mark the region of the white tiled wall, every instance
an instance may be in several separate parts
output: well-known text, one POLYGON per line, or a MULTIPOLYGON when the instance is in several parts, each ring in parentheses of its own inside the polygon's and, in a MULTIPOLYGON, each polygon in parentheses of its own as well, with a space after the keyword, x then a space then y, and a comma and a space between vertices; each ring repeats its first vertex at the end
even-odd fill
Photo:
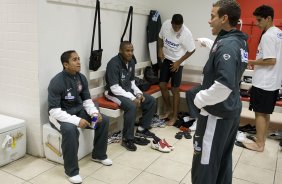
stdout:
POLYGON ((0 0, 0 113, 20 118, 26 120, 27 124, 27 152, 28 152, 34 155, 42 155, 41 142, 40 114, 39 103, 38 57, 38 45, 37 0, 0 0))

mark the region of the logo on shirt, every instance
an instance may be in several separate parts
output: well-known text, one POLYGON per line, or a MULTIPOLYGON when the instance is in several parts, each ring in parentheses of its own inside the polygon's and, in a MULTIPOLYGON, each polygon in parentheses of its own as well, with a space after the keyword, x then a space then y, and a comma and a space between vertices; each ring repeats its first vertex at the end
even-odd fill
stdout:
POLYGON ((176 48, 179 47, 180 44, 174 43, 166 39, 165 40, 165 44, 172 48, 176 48))
POLYGON ((280 32, 281 33, 277 33, 277 37, 280 39, 282 39, 282 33, 280 32))
POLYGON ((197 152, 201 152, 201 148, 202 147, 198 146, 198 141, 195 141, 194 145, 193 146, 195 151, 197 152))
POLYGON ((77 81, 77 91, 80 92, 82 91, 82 86, 81 81, 77 81))
POLYGON ((241 48, 240 50, 241 52, 241 61, 247 63, 248 63, 248 52, 241 48))
POLYGON ((225 59, 226 61, 230 59, 232 57, 228 54, 223 54, 224 61, 225 59))
POLYGON ((125 79, 125 76, 122 72, 121 77, 122 80, 125 79))
POLYGON ((65 99, 68 100, 73 100, 74 98, 75 97, 71 95, 71 92, 68 92, 66 97, 65 95, 65 99))

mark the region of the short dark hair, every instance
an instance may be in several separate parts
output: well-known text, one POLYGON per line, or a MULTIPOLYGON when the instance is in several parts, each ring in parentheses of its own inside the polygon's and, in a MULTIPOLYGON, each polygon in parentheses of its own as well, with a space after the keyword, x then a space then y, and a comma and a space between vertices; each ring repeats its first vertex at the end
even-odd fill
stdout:
POLYGON ((74 50, 70 50, 63 52, 61 56, 61 62, 64 67, 63 63, 64 64, 66 61, 68 63, 72 53, 77 52, 74 50))
POLYGON ((261 5, 263 6, 259 6, 258 9, 257 7, 253 13, 254 16, 258 16, 263 18, 267 18, 269 15, 272 19, 273 21, 274 16, 274 12, 273 8, 267 5, 261 5))
POLYGON ((218 13, 219 17, 226 15, 228 16, 230 26, 234 26, 233 27, 237 25, 241 15, 241 10, 240 5, 235 1, 237 0, 220 0, 213 4, 213 7, 219 7, 218 13))
POLYGON ((129 41, 122 41, 120 44, 119 48, 120 50, 124 48, 125 45, 131 45, 133 44, 129 41))
POLYGON ((171 24, 180 25, 184 24, 183 23, 183 18, 181 14, 174 14, 172 17, 171 24))

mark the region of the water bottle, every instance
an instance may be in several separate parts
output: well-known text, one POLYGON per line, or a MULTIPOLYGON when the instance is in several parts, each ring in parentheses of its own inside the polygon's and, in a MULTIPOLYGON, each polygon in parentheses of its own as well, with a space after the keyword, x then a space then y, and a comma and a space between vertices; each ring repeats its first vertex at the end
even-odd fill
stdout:
POLYGON ((96 129, 98 120, 98 114, 94 114, 91 118, 91 128, 96 129))

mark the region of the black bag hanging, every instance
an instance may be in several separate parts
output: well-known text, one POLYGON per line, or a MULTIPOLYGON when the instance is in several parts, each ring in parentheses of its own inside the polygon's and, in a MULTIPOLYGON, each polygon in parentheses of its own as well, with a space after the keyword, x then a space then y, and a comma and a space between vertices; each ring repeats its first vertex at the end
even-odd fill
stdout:
POLYGON ((144 77, 146 81, 148 81, 151 85, 158 84, 159 84, 159 79, 155 74, 152 67, 151 66, 147 66, 144 71, 144 77))
POLYGON ((129 36, 129 40, 131 43, 132 35, 132 28, 133 14, 133 6, 130 6, 129 9, 126 23, 124 31, 120 41, 122 42, 128 27, 129 21, 130 19, 130 25, 129 36))
POLYGON ((92 37, 91 50, 89 64, 89 69, 92 70, 96 71, 100 68, 101 64, 102 56, 103 49, 101 49, 101 29, 100 12, 100 1, 98 0, 96 2, 95 16, 94 19, 93 32, 92 37), (99 49, 97 50, 93 50, 94 42, 95 33, 96 23, 97 17, 98 19, 98 27, 99 45, 99 49))
MULTIPOLYGON (((127 30, 129 23, 129 19, 130 21, 129 36, 129 42, 133 41, 132 40, 132 30, 133 14, 133 6, 130 6, 129 9, 126 23, 124 31, 120 40, 120 42, 121 42, 125 41, 123 40, 127 30)), ((133 54, 133 59, 135 62, 136 64, 137 62, 137 61, 134 55, 133 54)))

